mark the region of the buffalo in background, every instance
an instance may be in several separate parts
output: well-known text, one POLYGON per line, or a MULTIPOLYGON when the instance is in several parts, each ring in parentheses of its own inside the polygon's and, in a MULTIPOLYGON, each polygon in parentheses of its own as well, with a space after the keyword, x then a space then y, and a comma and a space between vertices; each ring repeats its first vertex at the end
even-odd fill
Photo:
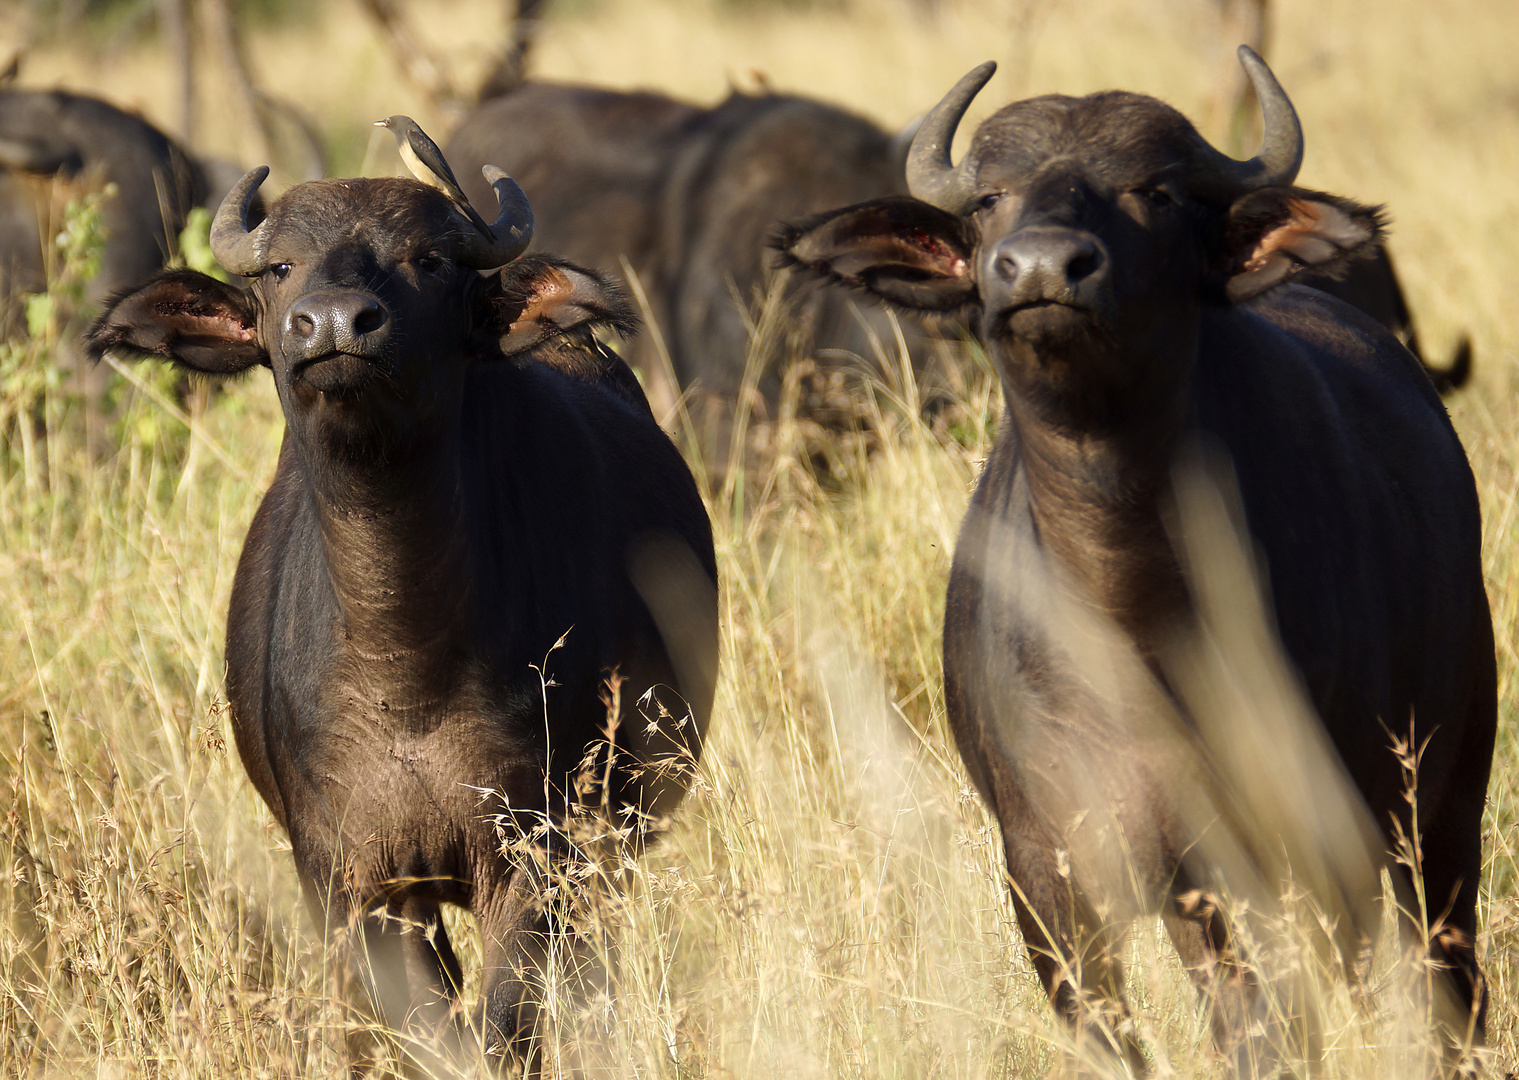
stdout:
MULTIPOLYGON (((46 250, 65 199, 113 185, 116 191, 102 206, 104 239, 98 274, 84 286, 85 307, 97 309, 108 297, 149 278, 176 252, 179 237, 193 208, 216 205, 237 177, 235 168, 221 162, 200 162, 148 121, 97 98, 62 90, 25 90, 0 87, 0 340, 26 331, 21 296, 46 290, 50 270, 46 250)), ((66 328, 61 366, 73 368, 85 401, 85 420, 91 452, 98 458, 108 452, 103 402, 110 369, 81 363, 74 340, 83 327, 82 312, 63 312, 66 328)))
MULTIPOLYGON (((528 83, 478 106, 465 120, 447 147, 475 207, 490 207, 491 192, 478 178, 481 165, 496 161, 520 182, 543 218, 539 241, 572 259, 622 275, 624 258, 643 289, 679 387, 659 387, 659 344, 651 333, 632 353, 659 409, 692 388, 709 462, 724 459, 731 411, 742 395, 754 313, 770 282, 765 243, 776 221, 903 190, 903 143, 864 118, 819 101, 787 94, 734 92, 718 106, 705 109, 654 93, 627 93, 573 85, 528 83)), ((800 403, 805 415, 830 427, 848 426, 843 370, 863 359, 896 355, 895 331, 883 309, 830 291, 788 285, 779 356, 813 356, 818 368, 800 403)), ((748 404, 761 416, 774 416, 788 371, 767 362, 748 404)), ((901 328, 915 362, 933 352, 923 325, 909 318, 901 328)))
POLYGON ((118 193, 104 204, 103 213, 108 239, 102 252, 100 273, 88 287, 87 297, 92 303, 145 279, 161 268, 174 249, 190 210, 212 198, 214 186, 205 169, 170 138, 143 119, 99 99, 62 90, 39 91, 0 89, 0 219, 7 223, 0 231, 0 260, 9 293, 42 291, 46 286, 43 241, 38 230, 37 199, 45 197, 45 186, 58 178, 83 191, 115 183, 118 193))

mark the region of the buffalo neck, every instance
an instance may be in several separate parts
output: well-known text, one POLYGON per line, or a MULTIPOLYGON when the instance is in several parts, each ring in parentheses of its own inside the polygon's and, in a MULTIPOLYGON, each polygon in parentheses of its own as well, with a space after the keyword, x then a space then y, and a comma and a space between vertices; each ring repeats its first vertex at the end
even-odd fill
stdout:
MULTIPOLYGON (((1009 508, 1028 515, 1034 540, 1073 592, 1143 641, 1184 599, 1185 587, 1166 527, 1174 462, 1192 417, 1189 381, 1180 373, 1172 383, 1132 397, 1115 417, 1082 420, 1057 401, 1026 396, 1004 383, 1005 414, 1003 438, 1015 442, 1017 476, 1012 489, 1027 506, 1009 508)), ((1179 373, 1189 372, 1192 364, 1173 360, 1164 367, 1179 373)))
POLYGON ((461 447, 457 435, 440 437, 388 455, 382 464, 342 462, 325 455, 318 467, 304 470, 319 526, 325 567, 337 604, 343 639, 354 659, 395 677, 382 679, 420 694, 438 691, 450 677, 458 642, 473 621, 468 584, 469 553, 461 447))

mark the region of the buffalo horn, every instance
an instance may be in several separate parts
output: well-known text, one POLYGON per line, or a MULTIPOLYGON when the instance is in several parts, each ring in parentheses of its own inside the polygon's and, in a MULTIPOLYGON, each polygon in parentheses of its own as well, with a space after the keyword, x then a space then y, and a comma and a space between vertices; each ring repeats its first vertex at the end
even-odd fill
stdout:
POLYGON ((951 147, 956 130, 971 101, 996 71, 996 62, 988 61, 964 75, 949 92, 924 118, 913 139, 906 162, 906 177, 909 191, 916 198, 956 215, 964 211, 973 194, 972 177, 966 172, 964 161, 958 169, 951 162, 951 147))
POLYGON ((1304 141, 1299 121, 1293 105, 1266 63, 1249 46, 1241 45, 1238 50, 1240 61, 1251 82, 1262 109, 1264 133, 1261 147, 1256 156, 1247 161, 1240 161, 1222 153, 1205 142, 1205 155, 1213 177, 1205 179, 1204 185, 1230 197, 1261 188, 1290 185, 1300 169, 1304 152, 1304 141))
POLYGON ((530 243, 534 228, 533 214, 526 196, 519 185, 502 170, 491 165, 481 168, 485 178, 495 191, 499 208, 498 217, 485 234, 472 224, 466 233, 469 237, 459 260, 462 264, 482 270, 503 266, 522 254, 530 243))
POLYGON ((269 174, 269 166, 260 166, 246 173, 224 198, 215 216, 210 231, 210 247, 215 258, 227 272, 245 276, 255 276, 265 269, 265 235, 267 220, 251 232, 248 223, 249 208, 256 191, 269 174))

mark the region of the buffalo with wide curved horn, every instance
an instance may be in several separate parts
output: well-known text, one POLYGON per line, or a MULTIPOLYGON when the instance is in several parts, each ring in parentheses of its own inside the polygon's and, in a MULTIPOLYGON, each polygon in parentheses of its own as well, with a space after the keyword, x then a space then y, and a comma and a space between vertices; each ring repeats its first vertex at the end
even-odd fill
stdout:
MULTIPOLYGON (((786 264, 865 290, 906 311, 954 313, 982 345, 1002 384, 1003 416, 957 543, 944 606, 944 693, 948 723, 974 782, 1000 821, 1018 925, 1049 999, 1085 1045, 1122 1058, 1095 1069, 1144 1075, 1148 1061, 1123 1001, 1123 925, 1136 915, 1162 913, 1180 957, 1212 1001, 1215 1043, 1247 1076, 1314 1051, 1311 1021, 1289 1037, 1249 1020, 1264 1006, 1263 982, 1238 959, 1239 921, 1199 898, 1220 887, 1258 912, 1276 904, 1279 884, 1309 892, 1347 959, 1377 936, 1384 868, 1401 894, 1440 897, 1442 933, 1423 938, 1439 987, 1432 1013, 1453 1074, 1482 1038, 1487 989, 1476 949, 1485 799, 1497 726, 1497 677, 1477 493, 1461 444, 1430 382, 1393 334, 1315 285, 1375 264, 1384 230, 1381 208, 1293 184, 1304 154, 1294 107, 1258 56, 1242 47, 1239 57, 1263 105, 1265 136, 1248 162, 1221 155, 1177 109, 1146 95, 1118 90, 1012 101, 982 122, 958 167, 949 156, 955 129, 992 66, 971 71, 927 117, 915 141, 907 176, 913 195, 853 204, 782 228, 776 241, 786 264), (1261 588, 1246 656, 1222 662, 1223 622, 1199 566, 1238 540, 1238 582, 1258 558, 1261 588), (1245 662, 1273 664, 1277 701, 1255 715, 1213 686, 1240 686, 1245 662), (1405 796, 1403 762, 1389 747, 1388 716, 1421 752, 1417 791, 1405 796), (1426 854, 1416 873, 1394 856, 1417 828, 1426 854), (1198 491, 1210 487, 1218 520, 1204 525, 1198 491), (1200 657, 1239 669, 1201 676, 1200 657), (1277 725, 1301 711, 1301 737, 1277 725)), ((1242 612, 1258 595, 1251 582, 1229 603, 1242 612)), ((1420 930, 1401 903, 1408 941, 1420 930)))

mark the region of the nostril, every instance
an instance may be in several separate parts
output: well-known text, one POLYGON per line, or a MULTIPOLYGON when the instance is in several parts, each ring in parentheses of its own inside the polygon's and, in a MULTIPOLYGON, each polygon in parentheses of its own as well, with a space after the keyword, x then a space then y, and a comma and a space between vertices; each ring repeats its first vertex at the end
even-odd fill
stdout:
POLYGON ((1086 243, 1073 252, 1066 265, 1066 278, 1069 283, 1076 284, 1093 275, 1102 265, 1101 253, 1094 244, 1086 243))
POLYGON ((352 324, 355 335, 362 335, 374 332, 383 326, 387 320, 387 313, 383 307, 373 302, 360 308, 354 315, 352 324))
POLYGON ((293 315, 291 322, 292 333, 299 337, 308 338, 314 333, 316 326, 315 321, 308 313, 298 312, 293 315))
POLYGON ((1012 253, 1004 251, 997 256, 994 263, 994 272, 1005 281, 1012 282, 1018 275, 1020 269, 1018 260, 1012 253))

